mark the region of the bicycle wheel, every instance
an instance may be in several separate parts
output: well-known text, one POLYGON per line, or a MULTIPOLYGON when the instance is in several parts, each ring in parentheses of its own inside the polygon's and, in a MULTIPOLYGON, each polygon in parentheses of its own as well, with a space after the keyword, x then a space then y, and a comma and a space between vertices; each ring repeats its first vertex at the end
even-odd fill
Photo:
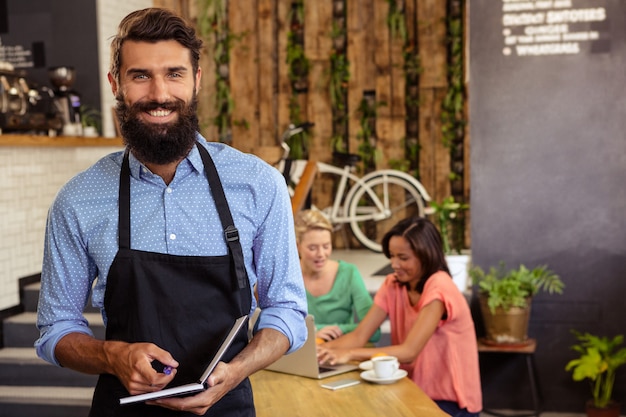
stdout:
POLYGON ((392 226, 402 219, 413 216, 424 217, 424 201, 418 189, 405 178, 387 172, 376 175, 369 179, 363 184, 356 184, 349 194, 348 209, 348 216, 351 220, 350 227, 356 239, 365 247, 376 252, 382 252, 381 240, 384 235, 392 226))

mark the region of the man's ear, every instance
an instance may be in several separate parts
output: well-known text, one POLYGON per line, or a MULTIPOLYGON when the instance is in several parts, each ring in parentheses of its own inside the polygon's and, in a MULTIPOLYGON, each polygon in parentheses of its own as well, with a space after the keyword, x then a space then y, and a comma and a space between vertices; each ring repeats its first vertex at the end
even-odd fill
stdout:
POLYGON ((112 91, 114 96, 116 97, 118 92, 118 86, 116 81, 109 71, 109 73, 107 75, 112 91))
POLYGON ((199 66, 197 72, 195 76, 196 77, 195 82, 195 90, 196 96, 199 92, 200 88, 200 84, 202 73, 202 71, 200 67, 199 66))

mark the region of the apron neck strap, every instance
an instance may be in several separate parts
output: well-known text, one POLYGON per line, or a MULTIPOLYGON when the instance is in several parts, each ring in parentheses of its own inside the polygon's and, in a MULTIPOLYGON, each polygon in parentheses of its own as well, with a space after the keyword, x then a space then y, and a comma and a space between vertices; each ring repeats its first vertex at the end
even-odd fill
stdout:
POLYGON ((130 249, 130 179, 129 156, 129 149, 126 148, 123 159, 120 176, 119 205, 119 229, 118 244, 120 249, 130 249))
POLYGON ((209 184, 224 231, 224 236, 232 256, 236 275, 238 283, 240 289, 246 288, 249 284, 248 275, 245 266, 242 249, 239 238, 238 230, 235 226, 216 167, 208 151, 202 146, 197 143, 196 144, 202 159, 209 184))

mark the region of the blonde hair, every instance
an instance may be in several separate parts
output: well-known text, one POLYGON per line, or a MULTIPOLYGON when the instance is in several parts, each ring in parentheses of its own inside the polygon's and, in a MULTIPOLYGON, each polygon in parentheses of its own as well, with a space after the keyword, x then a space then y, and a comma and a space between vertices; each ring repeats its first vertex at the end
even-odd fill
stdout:
POLYGON ((305 210, 298 212, 294 220, 296 237, 297 242, 300 242, 303 235, 310 230, 326 230, 332 233, 333 229, 332 225, 323 213, 317 210, 305 210))

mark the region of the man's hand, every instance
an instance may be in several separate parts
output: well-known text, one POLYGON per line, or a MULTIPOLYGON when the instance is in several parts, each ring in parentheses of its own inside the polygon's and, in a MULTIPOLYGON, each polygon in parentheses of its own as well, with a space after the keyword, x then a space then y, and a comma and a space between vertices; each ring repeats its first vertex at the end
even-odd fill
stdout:
POLYGON ((188 412, 199 415, 204 415, 208 410, 212 406, 230 391, 236 387, 242 380, 229 369, 233 366, 223 362, 219 362, 215 369, 211 374, 207 381, 208 389, 192 396, 180 397, 172 397, 145 402, 148 404, 158 405, 172 410, 188 412))
POLYGON ((116 375, 132 396, 133 395, 156 391, 161 389, 171 382, 176 374, 176 368, 179 364, 171 356, 168 352, 151 343, 132 343, 112 342, 105 351, 107 351, 112 368, 112 373, 116 375), (165 366, 169 366, 171 370, 169 374, 157 372, 152 366, 152 362, 156 360, 160 362, 165 366))
POLYGON ((209 388, 204 391, 193 396, 183 397, 174 397, 155 400, 147 403, 161 406, 171 409, 189 412, 199 415, 205 414, 207 410, 238 385, 251 374, 265 367, 276 360, 286 352, 289 347, 288 338, 278 331, 273 329, 263 329, 256 333, 248 345, 229 363, 220 362, 207 380, 209 388))
POLYGON ((129 343, 117 341, 102 341, 81 333, 70 333, 62 338, 56 346, 55 353, 58 361, 65 367, 81 372, 91 374, 101 374, 106 373, 115 375, 132 395, 160 390, 172 380, 176 374, 177 361, 166 351, 151 343, 129 343), (154 359, 173 369, 169 375, 157 372, 152 366, 154 359))

